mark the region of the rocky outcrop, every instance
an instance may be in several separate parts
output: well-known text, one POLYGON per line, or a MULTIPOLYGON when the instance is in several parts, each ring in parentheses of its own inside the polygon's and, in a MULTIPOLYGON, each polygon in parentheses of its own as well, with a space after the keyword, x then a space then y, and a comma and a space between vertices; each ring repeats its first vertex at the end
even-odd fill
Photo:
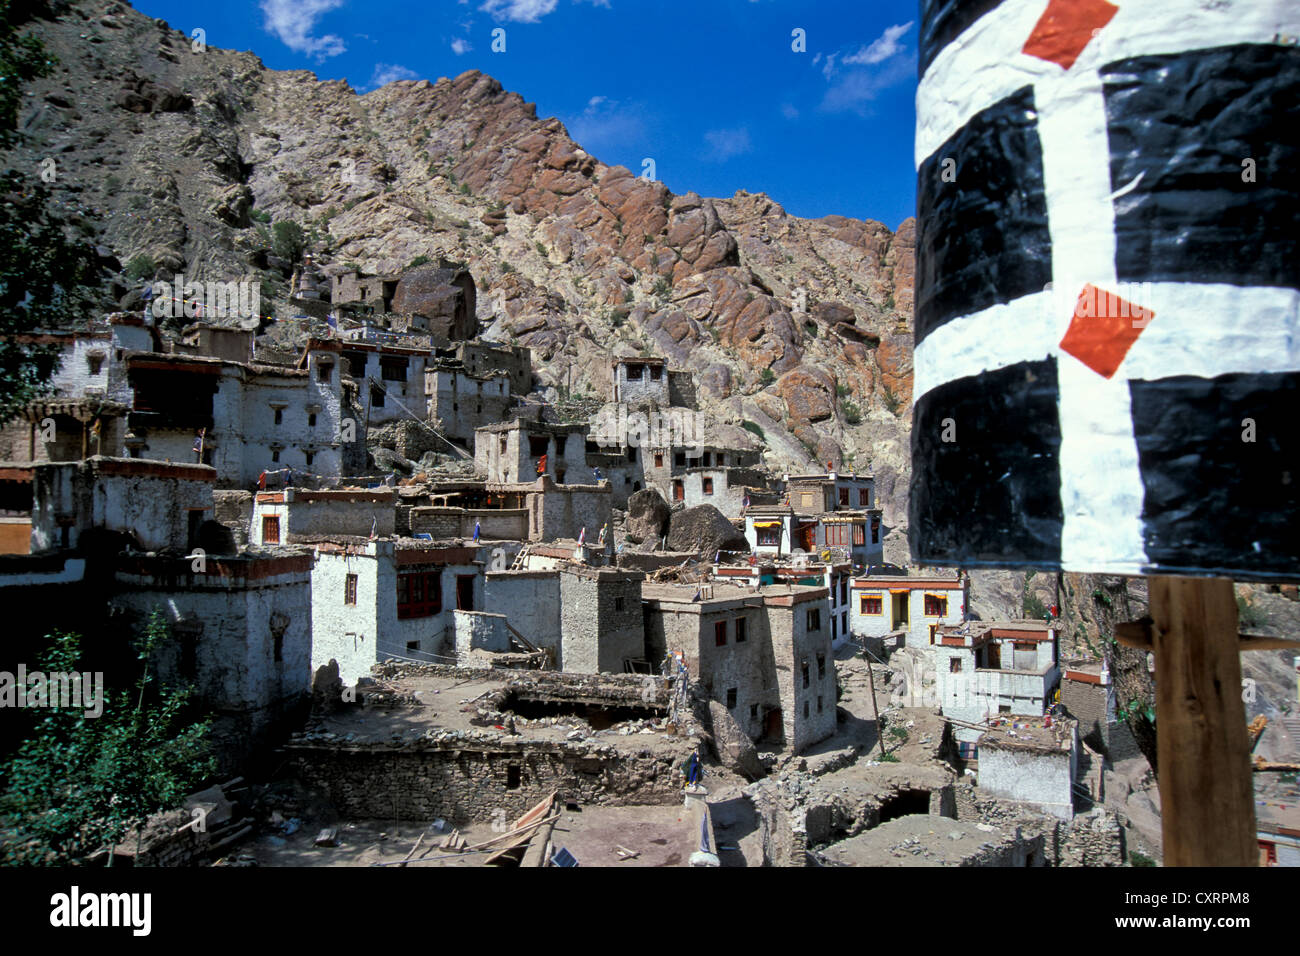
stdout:
POLYGON ((712 736, 712 744, 717 758, 723 766, 753 781, 765 775, 755 745, 728 710, 719 701, 710 701, 708 705, 709 724, 708 728, 712 736))
POLYGON ((628 539, 635 544, 646 542, 657 542, 667 533, 671 515, 671 509, 660 493, 654 489, 643 489, 629 496, 625 528, 628 539))
POLYGON ((669 551, 684 552, 695 552, 712 556, 717 550, 749 552, 749 547, 743 535, 736 528, 715 506, 705 504, 686 509, 674 513, 671 518, 667 544, 669 551))

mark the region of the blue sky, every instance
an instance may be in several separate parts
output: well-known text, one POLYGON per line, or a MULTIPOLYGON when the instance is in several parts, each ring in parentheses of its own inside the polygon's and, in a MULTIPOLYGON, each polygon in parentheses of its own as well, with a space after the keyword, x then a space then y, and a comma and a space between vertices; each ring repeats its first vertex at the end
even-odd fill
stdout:
POLYGON ((678 193, 694 190, 706 196, 729 196, 739 189, 767 193, 794 215, 816 217, 833 213, 880 220, 892 229, 914 212, 913 130, 917 32, 915 0, 594 0, 232 0, 198 3, 181 0, 136 0, 137 8, 188 34, 202 27, 211 46, 253 51, 272 69, 310 69, 322 79, 344 79, 362 93, 392 79, 439 78, 478 68, 537 105, 538 117, 557 116, 581 145, 603 161, 643 172, 645 158, 653 158, 657 177, 678 193), (493 52, 493 30, 504 29, 504 52, 493 52))

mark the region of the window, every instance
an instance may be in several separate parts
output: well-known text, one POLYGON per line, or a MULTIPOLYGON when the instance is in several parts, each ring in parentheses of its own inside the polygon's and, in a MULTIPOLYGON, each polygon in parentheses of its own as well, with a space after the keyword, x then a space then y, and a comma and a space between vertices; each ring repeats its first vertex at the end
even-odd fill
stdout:
POLYGON ((819 695, 817 698, 817 709, 818 713, 822 713, 824 708, 823 707, 823 697, 819 695))
POLYGON ((651 381, 660 381, 662 377, 662 368, 659 366, 652 366, 649 368, 650 374, 651 381))
POLYGON ((556 436, 556 457, 564 457, 567 441, 567 436, 556 436))
POLYGON ((674 465, 677 467, 685 467, 686 463, 686 457, 684 452, 679 452, 674 455, 674 465))
POLYGON ((615 612, 622 612, 625 608, 625 602, 623 597, 615 597, 615 612))
POLYGON ((410 641, 406 643, 406 648, 408 652, 418 652, 420 648, 420 643, 417 639, 416 641, 410 641))
POLYGON ((549 446, 549 439, 545 436, 529 436, 529 453, 531 457, 536 459, 546 454, 549 446))
POLYGON ((998 705, 998 714, 1011 714, 1011 709, 1010 705, 998 705))
POLYGON ((850 525, 846 524, 833 524, 825 526, 824 530, 825 534, 825 544, 828 546, 848 546, 849 540, 849 531, 850 525))
POLYGON ((87 357, 88 372, 91 376, 100 374, 103 361, 103 355, 93 354, 87 357))
POLYGON ((684 485, 681 479, 673 481, 673 499, 676 501, 680 501, 684 500, 684 485))
POLYGON ((947 613, 947 598, 933 595, 926 594, 924 600, 924 614, 927 616, 945 616, 947 613))
POLYGON ((861 546, 865 544, 865 524, 852 524, 852 542, 854 546, 861 546))
POLYGON ((846 576, 840 581, 840 597, 839 601, 841 605, 846 605, 848 602, 848 577, 846 576))
POLYGON ((848 618, 848 611, 841 612, 841 632, 847 635, 849 631, 848 618))
POLYGON ((949 659, 949 665, 950 673, 962 673, 962 659, 954 657, 949 659))
POLYGON ((642 378, 643 367, 640 365, 628 365, 627 368, 626 376, 628 380, 641 380, 642 378))
POLYGON ((431 616, 442 611, 442 600, 441 569, 432 571, 400 572, 397 577, 397 615, 399 619, 405 619, 431 616))
POLYGON ((727 621, 719 621, 714 624, 715 634, 715 646, 725 646, 727 642, 727 621))
POLYGON ((278 544, 280 541, 280 525, 278 516, 264 516, 262 522, 262 540, 263 544, 278 544))
POLYGON ((817 655, 818 671, 818 676, 819 680, 825 678, 826 674, 826 660, 825 655, 820 653, 817 655))
POLYGON ((657 452, 654 456, 654 466, 657 468, 662 468, 664 463, 664 456, 662 452, 657 452))
POLYGON ((499 441, 498 448, 500 454, 505 454, 507 451, 507 440, 504 435, 499 437, 499 441))
POLYGON ((726 695, 726 705, 727 709, 732 710, 736 708, 737 704, 737 688, 732 688, 727 690, 726 695))
POLYGON ((865 615, 879 615, 883 613, 883 599, 879 596, 864 595, 860 599, 860 612, 865 615))
POLYGON ((838 488, 838 499, 839 505, 847 507, 849 505, 850 495, 850 489, 846 487, 838 488))
POLYGON ((735 639, 736 643, 743 643, 747 640, 746 627, 747 623, 744 617, 735 619, 735 639))
POLYGON ((707 478, 702 478, 702 493, 705 495, 713 495, 713 478, 707 478))
POLYGON ((309 467, 312 466, 314 458, 314 452, 304 452, 305 466, 309 467))
POLYGON ((871 542, 875 544, 880 542, 879 534, 879 527, 880 529, 879 519, 873 519, 872 524, 871 542))
POLYGON ((370 392, 371 396, 371 406, 377 408, 382 408, 385 404, 385 395, 383 390, 376 384, 372 383, 370 392))
POLYGON ((749 710, 750 721, 756 721, 758 718, 758 704, 751 704, 749 710))
POLYGON ((712 453, 708 451, 704 451, 702 458, 702 463, 703 467, 711 467, 712 463, 712 453))
POLYGON ((631 463, 635 463, 637 459, 637 446, 629 446, 627 452, 627 461, 631 463))
POLYGON ((407 381, 408 361, 404 358, 381 358, 380 362, 381 370, 381 378, 386 381, 398 381, 403 382, 407 381))
POLYGON ((774 526, 770 527, 760 527, 756 529, 757 533, 757 542, 759 546, 767 546, 776 547, 780 545, 781 529, 779 523, 774 526))
POLYGON ((283 409, 277 408, 274 411, 274 425, 280 425, 283 423, 283 409))
POLYGON ((806 619, 807 631, 819 631, 821 627, 820 620, 820 609, 812 609, 807 611, 806 619))
POLYGON ((863 488, 858 489, 858 505, 861 507, 869 507, 870 501, 870 493, 869 489, 863 488))
POLYGON ((345 586, 344 601, 345 605, 357 605, 357 588, 358 576, 355 574, 347 574, 345 578, 345 586))
POLYGON ((325 383, 331 382, 332 378, 332 371, 333 367, 332 363, 323 363, 318 365, 318 381, 325 383))
POLYGON ((273 658, 274 662, 283 662, 283 630, 277 629, 273 633, 273 658))
POLYGON ((192 548, 198 546, 199 540, 199 531, 203 521, 204 510, 190 509, 187 514, 188 521, 187 536, 187 547, 192 548))
POLYGON ((808 660, 804 659, 801 664, 802 686, 805 688, 809 687, 810 681, 810 672, 808 660))
POLYGON ((804 718, 808 718, 810 716, 809 711, 809 702, 805 700, 803 707, 803 714, 804 718))
POLYGON ((522 778, 522 769, 520 765, 516 764, 511 764, 507 766, 507 778, 506 783, 507 789, 517 789, 521 786, 522 778))
POLYGON ((836 617, 832 614, 831 619, 831 635, 834 642, 838 637, 838 625, 836 617))
POLYGON ((801 507, 812 507, 813 494, 809 492, 803 492, 801 495, 801 507))

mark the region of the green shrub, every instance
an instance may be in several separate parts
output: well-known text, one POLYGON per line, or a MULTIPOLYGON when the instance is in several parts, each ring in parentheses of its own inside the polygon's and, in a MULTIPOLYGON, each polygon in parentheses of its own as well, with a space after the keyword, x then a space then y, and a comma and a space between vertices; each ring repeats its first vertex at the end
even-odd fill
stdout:
POLYGON ((253 221, 264 224, 268 224, 272 221, 270 213, 263 210, 253 209, 249 211, 249 216, 253 221))
POLYGON ((1040 619, 1046 617, 1048 613, 1047 609, 1039 597, 1033 594, 1025 594, 1023 602, 1023 617, 1030 619, 1040 619))
POLYGON ((549 254, 544 244, 540 241, 535 241, 535 248, 538 254, 544 259, 549 257, 549 254))
POLYGON ((129 260, 125 268, 126 276, 133 280, 151 279, 155 275, 157 268, 155 261, 149 256, 145 254, 139 254, 129 260))
POLYGON ((763 385, 769 385, 773 383, 776 377, 775 374, 769 366, 760 372, 759 379, 763 385))
POLYGON ((861 413, 859 408, 855 403, 845 400, 842 405, 845 422, 850 425, 857 425, 861 423, 862 419, 861 413))
POLYGON ((410 269, 414 269, 420 266, 426 265, 432 261, 427 255, 419 255, 411 261, 407 268, 410 269))
POLYGON ((665 302, 670 298, 672 289, 669 280, 665 277, 661 277, 655 281, 652 292, 655 296, 665 302))
POLYGON ((275 223, 272 228, 272 251, 275 255, 295 263, 300 258, 305 246, 306 239, 302 227, 295 222, 288 220, 284 220, 275 223))
POLYGON ((757 423, 746 420, 741 422, 741 427, 755 435, 761 440, 766 441, 764 430, 757 423))
POLYGON ((514 267, 508 262, 501 260, 501 271, 506 274, 514 273, 515 271, 514 267))

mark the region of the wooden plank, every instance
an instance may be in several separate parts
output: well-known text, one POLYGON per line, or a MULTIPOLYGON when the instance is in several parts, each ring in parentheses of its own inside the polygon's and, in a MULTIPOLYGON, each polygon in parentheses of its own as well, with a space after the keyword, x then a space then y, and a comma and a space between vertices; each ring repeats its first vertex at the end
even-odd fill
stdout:
MULTIPOLYGON (((1137 649, 1149 651, 1153 649, 1152 618, 1146 617, 1135 621, 1118 623, 1114 627, 1114 635, 1119 644, 1137 649)), ((1275 650, 1292 650, 1300 652, 1300 641, 1269 636, 1240 633, 1238 637, 1238 651, 1275 650)))
POLYGON ((1235 594, 1231 580, 1158 576, 1149 578, 1152 641, 1155 658, 1156 720, 1164 862, 1166 866, 1258 866, 1252 777, 1242 697, 1235 594))

